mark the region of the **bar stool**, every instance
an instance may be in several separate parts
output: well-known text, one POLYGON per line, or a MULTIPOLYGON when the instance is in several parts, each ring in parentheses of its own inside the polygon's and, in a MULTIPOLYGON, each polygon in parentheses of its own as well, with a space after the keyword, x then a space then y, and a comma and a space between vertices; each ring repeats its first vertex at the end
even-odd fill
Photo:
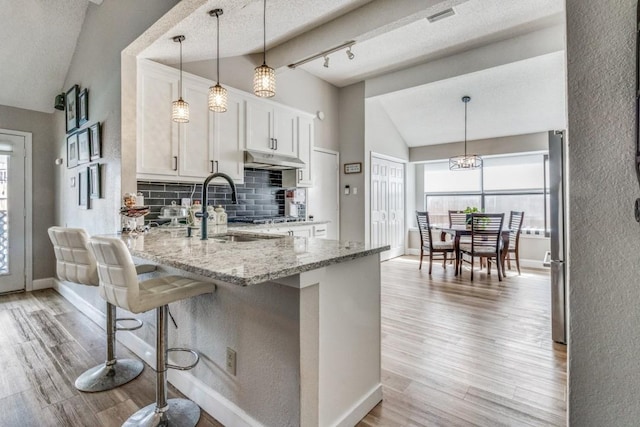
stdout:
POLYGON ((124 242, 120 238, 100 237, 91 237, 90 247, 97 261, 98 269, 100 295, 110 303, 134 313, 141 313, 155 308, 157 321, 156 330, 156 402, 146 406, 134 413, 122 426, 171 426, 192 427, 196 425, 200 416, 200 407, 188 399, 167 399, 167 368, 186 370, 194 368, 200 359, 198 353, 190 349, 178 348, 167 348, 168 340, 168 303, 215 291, 215 284, 193 280, 182 276, 162 276, 139 282, 131 256, 124 242), (193 354, 194 362, 187 366, 178 366, 167 363, 167 353, 173 351, 185 351, 193 354))
MULTIPOLYGON (((96 392, 110 390, 126 383, 134 379, 142 372, 144 365, 141 360, 129 359, 117 359, 115 355, 116 335, 117 330, 135 330, 142 327, 142 322, 134 318, 116 318, 116 307, 107 301, 106 308, 106 315, 107 353, 105 363, 94 367, 86 371, 76 379, 75 386, 78 390, 86 392, 96 392), (123 327, 116 324, 120 321, 134 321, 139 323, 132 327, 123 327)), ((57 277, 61 280, 78 284, 97 287, 99 283, 95 258, 89 250, 89 239, 85 230, 77 228, 49 227, 48 233, 54 248, 56 259, 56 269, 57 277)), ((136 265, 137 275, 153 271, 157 268, 152 265, 136 265)))

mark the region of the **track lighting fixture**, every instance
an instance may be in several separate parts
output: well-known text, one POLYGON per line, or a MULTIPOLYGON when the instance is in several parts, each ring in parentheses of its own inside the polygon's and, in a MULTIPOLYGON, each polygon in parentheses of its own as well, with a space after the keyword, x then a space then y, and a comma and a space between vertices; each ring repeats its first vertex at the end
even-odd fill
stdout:
POLYGON ((182 95, 182 43, 185 39, 185 35, 181 35, 173 37, 173 41, 180 43, 180 75, 178 91, 179 95, 179 100, 172 102, 172 119, 174 122, 183 123, 189 122, 189 104, 183 100, 182 95))
POLYGON ((355 56, 352 52, 351 50, 351 46, 350 45, 347 49, 346 54, 349 60, 353 60, 355 56))
POLYGON ((351 40, 340 45, 326 50, 319 53, 306 58, 302 60, 288 65, 289 68, 294 69, 299 66, 307 63, 319 58, 324 58, 324 67, 328 68, 329 62, 328 55, 343 49, 347 47, 347 57, 351 60, 356 56, 351 52, 351 48, 357 41, 351 40))
POLYGON ((209 12, 209 16, 215 16, 217 24, 217 46, 216 50, 217 54, 217 59, 216 63, 217 67, 217 83, 209 88, 208 102, 209 110, 216 112, 227 112, 227 90, 221 86, 219 82, 220 68, 220 47, 219 49, 220 33, 219 16, 223 14, 223 9, 214 9, 209 12))

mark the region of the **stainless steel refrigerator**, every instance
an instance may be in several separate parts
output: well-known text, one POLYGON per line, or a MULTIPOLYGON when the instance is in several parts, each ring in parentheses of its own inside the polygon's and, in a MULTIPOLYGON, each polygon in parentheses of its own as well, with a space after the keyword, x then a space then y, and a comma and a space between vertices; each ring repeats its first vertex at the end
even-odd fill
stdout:
POLYGON ((566 344, 566 290, 565 275, 566 245, 565 214, 565 142, 564 131, 549 131, 549 166, 550 216, 551 288, 551 298, 552 310, 551 314, 552 326, 552 339, 556 342, 566 344))

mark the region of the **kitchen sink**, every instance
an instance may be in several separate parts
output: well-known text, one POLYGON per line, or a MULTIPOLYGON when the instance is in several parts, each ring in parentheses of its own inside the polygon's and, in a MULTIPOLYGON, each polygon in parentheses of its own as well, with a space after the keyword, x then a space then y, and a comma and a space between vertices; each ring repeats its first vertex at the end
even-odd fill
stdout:
POLYGON ((223 234, 213 235, 209 237, 212 240, 223 242, 251 242, 263 240, 269 240, 283 238, 284 236, 271 235, 261 234, 234 234, 229 233, 223 234))

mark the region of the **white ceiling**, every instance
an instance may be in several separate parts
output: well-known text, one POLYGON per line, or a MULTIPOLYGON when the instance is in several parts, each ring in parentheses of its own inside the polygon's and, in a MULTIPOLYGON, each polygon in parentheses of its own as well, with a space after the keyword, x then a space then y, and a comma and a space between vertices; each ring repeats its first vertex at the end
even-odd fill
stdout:
MULTIPOLYGON (((321 58, 299 67, 339 87, 414 65, 456 54, 463 54, 476 48, 564 22, 564 0, 268 0, 267 5, 267 64, 279 68, 350 40, 355 40, 353 60, 348 60, 343 50, 330 55, 330 67, 325 69, 321 58), (431 24, 424 18, 452 6, 456 15, 431 24)), ((499 64, 474 73, 451 78, 444 77, 429 84, 387 95, 384 99, 385 110, 409 145, 413 146, 461 140, 461 95, 468 94, 474 98, 469 106, 469 134, 472 139, 531 132, 564 127, 564 72, 563 54, 532 58, 509 64, 499 64)), ((73 54, 89 0, 0 0, 3 12, 0 16, 0 58, 10 58, 13 62, 0 68, 0 104, 52 113, 54 96, 60 92, 73 54)), ((260 53, 262 49, 262 0, 184 0, 175 7, 184 15, 172 22, 170 11, 153 41, 139 56, 165 63, 177 64, 179 48, 170 38, 179 34, 187 36, 183 46, 185 62, 215 58, 215 19, 208 15, 209 10, 222 7, 220 49, 222 58, 260 53)))
POLYGON ((76 45, 84 19, 89 0, 0 0, 0 41, 0 55, 2 66, 0 66, 0 104, 26 109, 44 112, 53 112, 54 99, 63 89, 64 82, 76 45))

